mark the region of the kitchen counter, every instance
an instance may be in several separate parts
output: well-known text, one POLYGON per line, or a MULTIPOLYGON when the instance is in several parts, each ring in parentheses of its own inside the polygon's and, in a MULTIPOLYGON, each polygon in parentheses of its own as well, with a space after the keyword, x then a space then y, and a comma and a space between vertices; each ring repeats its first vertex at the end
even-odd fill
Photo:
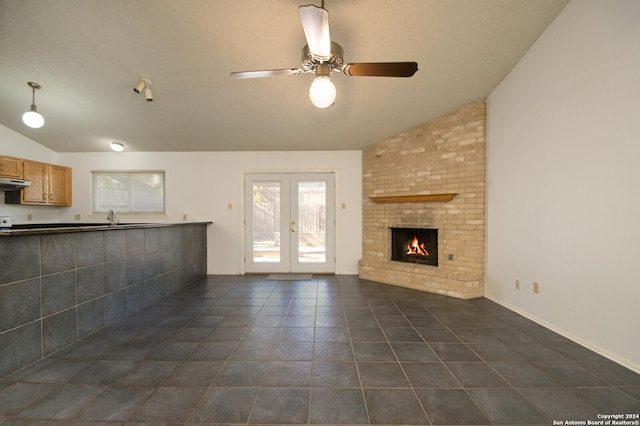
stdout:
POLYGON ((112 225, 105 223, 61 223, 16 225, 10 230, 0 231, 0 353, 0 379, 44 357, 51 355, 105 327, 114 325, 124 318, 206 276, 207 272, 207 227, 213 222, 184 222, 175 224, 135 223, 112 225))
POLYGON ((139 229, 165 227, 199 224, 203 224, 207 225, 213 222, 192 222, 170 223, 121 223, 112 225, 108 223, 44 223, 22 224, 16 224, 9 228, 0 229, 0 236, 38 235, 81 232, 100 231, 105 231, 123 229, 139 229))

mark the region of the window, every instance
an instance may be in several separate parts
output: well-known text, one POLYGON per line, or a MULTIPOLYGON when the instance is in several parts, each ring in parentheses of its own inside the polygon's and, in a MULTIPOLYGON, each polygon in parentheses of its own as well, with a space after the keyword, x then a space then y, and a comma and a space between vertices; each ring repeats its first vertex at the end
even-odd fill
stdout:
POLYGON ((105 213, 111 210, 115 212, 127 214, 165 214, 165 191, 164 187, 165 171, 92 171, 93 199, 93 213, 105 213))

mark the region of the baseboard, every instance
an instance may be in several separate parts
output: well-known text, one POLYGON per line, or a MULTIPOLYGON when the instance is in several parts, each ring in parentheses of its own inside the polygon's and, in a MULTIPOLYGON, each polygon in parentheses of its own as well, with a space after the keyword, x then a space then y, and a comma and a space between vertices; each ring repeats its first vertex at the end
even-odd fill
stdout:
POLYGON ((640 365, 633 362, 625 358, 619 356, 601 347, 572 334, 562 329, 512 305, 489 295, 485 293, 484 297, 512 311, 517 313, 530 320, 540 325, 597 353, 639 374, 640 374, 640 365))

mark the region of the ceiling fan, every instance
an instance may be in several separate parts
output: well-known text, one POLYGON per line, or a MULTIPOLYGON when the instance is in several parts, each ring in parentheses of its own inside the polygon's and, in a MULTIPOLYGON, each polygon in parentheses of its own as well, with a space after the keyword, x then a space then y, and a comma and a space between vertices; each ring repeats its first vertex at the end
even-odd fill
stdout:
POLYGON ((316 77, 310 87, 309 95, 313 104, 321 109, 333 105, 336 95, 336 89, 330 79, 330 75, 333 71, 348 76, 403 77, 412 77, 418 69, 418 63, 412 62, 343 63, 343 48, 338 44, 331 41, 329 31, 329 16, 322 0, 321 6, 305 5, 298 8, 307 43, 302 50, 302 62, 300 68, 291 68, 234 72, 230 74, 232 78, 239 79, 297 75, 304 73, 314 73, 316 77))

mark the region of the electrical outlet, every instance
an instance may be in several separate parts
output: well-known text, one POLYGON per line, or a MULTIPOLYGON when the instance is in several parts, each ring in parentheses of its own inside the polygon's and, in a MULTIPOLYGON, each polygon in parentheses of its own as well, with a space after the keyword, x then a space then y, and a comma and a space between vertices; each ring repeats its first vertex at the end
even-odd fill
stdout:
POLYGON ((187 219, 187 214, 183 214, 183 221, 186 221, 187 219))
POLYGON ((519 280, 515 280, 515 288, 516 290, 520 290, 520 282, 519 280))
POLYGON ((538 282, 534 282, 533 285, 533 292, 537 294, 539 293, 539 284, 538 282))
POLYGON ((452 260, 454 260, 454 256, 453 254, 449 254, 448 256, 448 260, 454 261, 452 260))
POLYGON ((81 219, 81 215, 79 214, 75 214, 74 217, 75 220, 79 220, 81 219))
POLYGON ((31 221, 32 219, 32 214, 27 214, 27 221, 31 221))
POLYGON ((228 210, 232 210, 233 206, 232 203, 228 203, 228 207, 227 205, 228 210))

